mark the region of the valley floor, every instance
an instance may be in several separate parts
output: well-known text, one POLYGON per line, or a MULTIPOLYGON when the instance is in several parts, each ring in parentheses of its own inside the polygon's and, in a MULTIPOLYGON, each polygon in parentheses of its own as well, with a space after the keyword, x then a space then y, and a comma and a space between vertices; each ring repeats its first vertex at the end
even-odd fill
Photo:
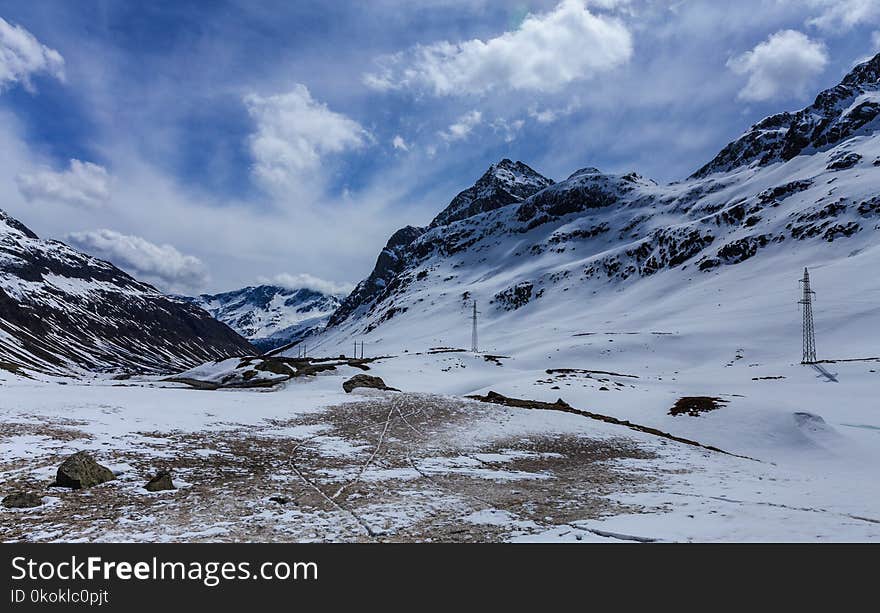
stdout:
POLYGON ((8 376, 0 385, 0 495, 23 489, 43 494, 43 506, 32 509, 0 509, 0 540, 7 541, 665 541, 880 541, 880 413, 873 398, 880 364, 874 361, 829 364, 825 374, 799 365, 756 365, 732 356, 730 364, 696 366, 687 372, 626 368, 626 363, 591 365, 553 363, 550 369, 514 357, 489 360, 463 352, 423 353, 378 360, 370 370, 405 392, 341 391, 342 382, 359 371, 347 367, 288 383, 276 390, 201 391, 153 380, 33 381, 8 376), (509 396, 554 402, 559 396, 574 407, 628 421, 724 450, 715 451, 616 424, 558 410, 509 407, 463 398, 492 389, 509 396), (116 473, 117 479, 82 492, 48 486, 65 455, 85 449, 116 473), (668 413, 680 397, 710 395, 723 400, 713 412, 673 416, 668 413), (149 493, 142 486, 158 469, 171 469, 177 490, 149 493))

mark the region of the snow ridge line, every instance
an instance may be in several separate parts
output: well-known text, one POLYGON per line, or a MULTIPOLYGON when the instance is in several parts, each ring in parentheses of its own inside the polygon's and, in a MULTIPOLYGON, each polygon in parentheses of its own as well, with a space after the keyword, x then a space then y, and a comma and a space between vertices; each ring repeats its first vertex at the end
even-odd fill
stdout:
POLYGON ((469 399, 487 403, 519 408, 542 410, 551 410, 574 414, 611 424, 623 426, 633 430, 649 434, 681 443, 739 458, 758 462, 762 461, 751 457, 728 452, 717 447, 703 444, 699 442, 673 435, 655 428, 634 423, 609 416, 577 409, 560 399, 555 403, 549 403, 524 399, 509 398, 490 390, 485 396, 473 395, 465 396, 469 399))

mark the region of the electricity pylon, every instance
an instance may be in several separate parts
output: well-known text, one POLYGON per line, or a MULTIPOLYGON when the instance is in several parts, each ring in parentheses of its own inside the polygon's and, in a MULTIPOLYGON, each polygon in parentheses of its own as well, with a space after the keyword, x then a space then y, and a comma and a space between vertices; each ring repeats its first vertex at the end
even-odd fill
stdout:
POLYGON ((475 300, 473 303, 472 328, 472 353, 479 353, 477 322, 478 311, 477 308, 477 303, 475 300))
POLYGON ((813 364, 817 362, 816 351, 815 333, 813 317, 812 302, 815 292, 811 290, 810 277, 807 267, 804 271, 804 276, 800 281, 803 285, 803 298, 798 303, 802 305, 803 311, 803 353, 802 364, 813 364))

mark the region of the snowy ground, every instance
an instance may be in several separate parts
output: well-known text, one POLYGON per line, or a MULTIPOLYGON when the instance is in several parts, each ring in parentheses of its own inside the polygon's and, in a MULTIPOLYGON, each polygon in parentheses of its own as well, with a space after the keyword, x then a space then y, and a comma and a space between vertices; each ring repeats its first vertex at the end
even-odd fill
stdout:
POLYGON ((315 377, 291 380, 278 390, 199 391, 149 380, 35 381, 4 375, 0 382, 0 494, 22 489, 44 493, 44 506, 28 510, 0 509, 0 541, 364 541, 369 540, 514 541, 863 541, 880 539, 880 415, 874 399, 880 361, 826 364, 835 381, 810 367, 756 358, 744 350, 732 352, 727 363, 709 360, 649 361, 645 356, 672 354, 682 335, 625 330, 574 337, 564 356, 540 360, 533 354, 490 360, 464 352, 412 352, 372 363, 370 372, 407 393, 375 392, 343 394, 340 383, 360 371, 347 367, 315 377), (513 397, 553 401, 561 397, 574 407, 642 424, 752 459, 707 450, 564 412, 503 407, 462 399, 491 389, 513 397), (117 474, 118 479, 81 493, 47 487, 65 454, 87 449, 117 474), (667 413, 679 397, 709 394, 729 401, 718 409, 695 417, 667 413), (179 490, 149 494, 141 486, 160 468, 171 468, 179 490), (599 361, 588 356, 615 347, 599 361), (588 369, 618 373, 614 375, 583 372, 588 369), (546 373, 547 368, 582 371, 546 373))

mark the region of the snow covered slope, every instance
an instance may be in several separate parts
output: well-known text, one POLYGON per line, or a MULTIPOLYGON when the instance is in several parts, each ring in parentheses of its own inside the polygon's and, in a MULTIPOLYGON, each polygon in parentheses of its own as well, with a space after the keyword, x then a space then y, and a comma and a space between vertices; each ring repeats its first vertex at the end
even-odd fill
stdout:
MULTIPOLYGON (((859 316, 862 329, 877 329, 878 311, 851 299, 877 289, 873 276, 864 271, 877 270, 880 215, 880 136, 876 132, 880 110, 880 55, 854 69, 839 86, 820 94, 812 107, 760 122, 689 180, 663 186, 636 174, 608 175, 589 167, 556 184, 522 165, 503 160, 455 200, 428 228, 406 228, 396 233, 380 256, 375 270, 343 303, 313 349, 331 356, 350 347, 352 337, 372 343, 374 353, 394 353, 440 345, 470 346, 469 306, 478 300, 482 343, 487 349, 505 353, 613 325, 617 329, 637 313, 640 329, 663 330, 678 322, 713 315, 714 335, 731 334, 754 338, 764 330, 797 323, 798 280, 806 267, 833 267, 847 278, 849 289, 834 296, 842 306, 839 323, 859 316), (474 194, 484 194, 498 168, 506 169, 501 184, 527 186, 524 190, 494 199, 487 205, 468 205, 474 194), (744 315, 727 320, 731 298, 744 315)), ((792 330, 784 355, 799 360, 799 330, 792 330)), ((863 336, 846 350, 872 352, 875 340, 863 336)), ((817 289, 826 291, 840 280, 817 275, 817 289)))
POLYGON ((89 370, 106 371, 171 372, 212 359, 251 353, 252 349, 246 340, 196 307, 166 296, 151 286, 136 280, 110 264, 79 252, 60 242, 41 239, 24 225, 0 211, 0 364, 7 370, 32 370, 60 374, 89 370))
MULTIPOLYGON (((353 340, 364 341, 366 357, 389 356, 370 364, 372 374, 405 391, 460 396, 495 393, 556 404, 558 398, 576 408, 650 427, 750 458, 727 464, 712 457, 695 470, 674 459, 670 473, 689 475, 645 494, 614 496, 614 500, 642 508, 663 508, 661 514, 626 513, 587 524, 603 532, 675 540, 875 540, 880 511, 873 470, 878 461, 880 426, 876 398, 880 374, 880 183, 879 107, 867 103, 880 93, 880 55, 855 70, 805 111, 758 123, 691 179, 664 186, 634 174, 610 175, 588 167, 523 199, 452 221, 399 232, 379 258, 375 272, 348 297, 324 333, 309 341, 309 354, 331 356, 352 352, 353 340), (814 306, 819 365, 801 366, 800 279, 808 266, 818 295, 814 306), (687 399, 717 399, 720 406, 703 414, 675 414, 671 409, 687 399), (470 355, 472 301, 479 306, 479 355, 470 355)), ((568 526, 537 535, 537 540, 570 539, 568 526)), ((503 432, 508 425, 500 414, 492 429, 503 432)), ((536 428, 552 426, 531 412, 536 428)))
POLYGON ((186 299, 202 308, 249 340, 258 349, 267 351, 297 341, 314 330, 323 328, 332 313, 339 307, 340 301, 337 297, 307 288, 294 289, 271 285, 262 285, 214 295, 203 294, 196 298, 186 299))

